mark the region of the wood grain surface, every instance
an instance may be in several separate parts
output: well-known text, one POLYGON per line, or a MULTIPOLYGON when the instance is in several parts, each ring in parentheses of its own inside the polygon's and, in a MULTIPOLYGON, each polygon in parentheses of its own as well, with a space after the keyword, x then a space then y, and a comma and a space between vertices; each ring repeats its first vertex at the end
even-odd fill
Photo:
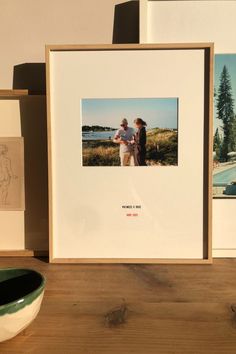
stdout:
POLYGON ((32 258, 1 258, 0 267, 27 267, 35 269, 43 273, 47 279, 45 296, 40 313, 34 322, 18 336, 7 342, 0 344, 0 353, 72 354, 70 353, 85 354, 203 354, 225 354, 236 353, 236 259, 221 259, 215 260, 213 265, 169 265, 93 264, 67 265, 49 264, 44 260, 32 258))

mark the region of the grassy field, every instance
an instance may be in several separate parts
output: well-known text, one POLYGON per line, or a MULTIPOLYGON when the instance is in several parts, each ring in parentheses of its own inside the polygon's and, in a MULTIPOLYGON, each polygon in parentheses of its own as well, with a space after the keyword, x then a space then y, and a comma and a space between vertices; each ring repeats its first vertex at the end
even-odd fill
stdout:
MULTIPOLYGON (((158 165, 161 166, 173 165, 177 165, 178 159, 178 135, 177 131, 171 131, 173 130, 155 128, 147 131, 147 144, 146 146, 147 150, 146 159, 147 165, 152 166, 158 165)), ((109 140, 92 140, 88 141, 83 141, 83 166, 120 166, 119 153, 119 146, 109 140)))

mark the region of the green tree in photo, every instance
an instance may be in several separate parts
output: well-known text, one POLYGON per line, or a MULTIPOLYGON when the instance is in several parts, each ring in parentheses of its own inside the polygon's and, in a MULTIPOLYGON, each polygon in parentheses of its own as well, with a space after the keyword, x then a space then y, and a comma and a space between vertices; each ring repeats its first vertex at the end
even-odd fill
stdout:
POLYGON ((234 101, 232 95, 232 91, 231 78, 228 70, 226 66, 224 66, 220 78, 220 83, 217 98, 217 118, 222 120, 223 124, 223 129, 224 135, 222 144, 221 149, 221 156, 226 162, 228 157, 227 155, 230 151, 234 151, 236 146, 233 132, 234 116, 234 101))
POLYGON ((215 86, 214 89, 214 98, 217 98, 217 91, 215 86))
POLYGON ((215 160, 219 160, 221 156, 221 144, 222 144, 219 132, 219 129, 217 128, 214 136, 213 145, 213 149, 216 154, 215 158, 217 159, 215 160))
POLYGON ((234 117, 232 129, 232 133, 234 141, 234 147, 233 151, 236 151, 236 114, 234 117))

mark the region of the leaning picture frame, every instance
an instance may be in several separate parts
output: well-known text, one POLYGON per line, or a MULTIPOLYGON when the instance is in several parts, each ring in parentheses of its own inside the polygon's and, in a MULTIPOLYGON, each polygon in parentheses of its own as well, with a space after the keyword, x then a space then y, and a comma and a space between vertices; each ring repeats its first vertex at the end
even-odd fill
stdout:
POLYGON ((76 45, 46 45, 47 101, 48 121, 49 200, 50 238, 50 263, 194 263, 208 264, 212 262, 211 248, 212 160, 212 135, 213 65, 214 47, 212 43, 192 43, 188 44, 162 44, 76 45))

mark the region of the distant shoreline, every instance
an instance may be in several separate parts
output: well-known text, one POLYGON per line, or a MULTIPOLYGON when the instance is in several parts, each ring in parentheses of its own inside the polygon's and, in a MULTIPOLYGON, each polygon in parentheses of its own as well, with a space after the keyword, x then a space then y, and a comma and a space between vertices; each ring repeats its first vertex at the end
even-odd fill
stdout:
MULTIPOLYGON (((111 128, 103 127, 94 129, 90 128, 92 129, 85 129, 83 126, 82 128, 82 133, 99 132, 105 132, 103 131, 110 132, 108 131, 112 132, 117 130, 121 128, 111 128)), ((162 130, 177 131, 179 130, 176 128, 161 128, 157 127, 151 128, 147 127, 146 130, 149 131, 156 129, 162 130)))
MULTIPOLYGON (((114 136, 114 132, 118 130, 115 128, 112 130, 100 130, 92 131, 94 130, 88 131, 82 131, 82 140, 83 142, 90 141, 90 142, 95 141, 113 141, 114 136)), ((147 139, 153 135, 154 134, 155 135, 156 133, 161 134, 166 132, 167 133, 177 133, 178 135, 178 130, 174 128, 151 128, 147 129, 147 139)))
MULTIPOLYGON (((86 126, 82 126, 82 134, 90 133, 103 132, 113 132, 119 130, 120 128, 103 127, 97 126, 96 127, 90 126, 92 127, 86 126)), ((154 130, 165 131, 169 131, 178 132, 178 129, 176 128, 158 128, 160 127, 151 128, 147 127, 146 129, 148 133, 149 132, 154 130)))
POLYGON ((108 130, 103 129, 105 130, 85 130, 87 131, 82 130, 83 135, 84 133, 87 134, 85 133, 99 132, 113 132, 117 130, 118 129, 111 129, 113 130, 109 129, 110 130, 106 129, 108 130))
POLYGON ((109 127, 105 126, 94 125, 90 126, 86 125, 83 125, 82 128, 82 133, 100 132, 111 132, 116 130, 116 128, 109 127))

